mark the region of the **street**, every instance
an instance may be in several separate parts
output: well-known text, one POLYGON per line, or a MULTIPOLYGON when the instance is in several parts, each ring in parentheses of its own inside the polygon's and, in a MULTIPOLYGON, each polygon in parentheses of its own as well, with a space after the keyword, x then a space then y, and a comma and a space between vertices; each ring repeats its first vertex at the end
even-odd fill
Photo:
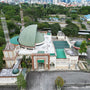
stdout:
POLYGON ((90 58, 90 48, 87 48, 87 52, 88 56, 87 56, 89 60, 90 58))
POLYGON ((56 80, 57 76, 60 76, 64 79, 65 83, 64 85, 66 85, 63 90, 86 90, 90 90, 90 86, 89 85, 87 89, 86 89, 85 85, 86 86, 89 84, 90 85, 90 73, 80 72, 68 72, 60 71, 62 72, 58 71, 50 71, 36 72, 34 71, 33 73, 32 71, 28 73, 27 78, 27 90, 56 90, 55 87, 55 78, 56 80))

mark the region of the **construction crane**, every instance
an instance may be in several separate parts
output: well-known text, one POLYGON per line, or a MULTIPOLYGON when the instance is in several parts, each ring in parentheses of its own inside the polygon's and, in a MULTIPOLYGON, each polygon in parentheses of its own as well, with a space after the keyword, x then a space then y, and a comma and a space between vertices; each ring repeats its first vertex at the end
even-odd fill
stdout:
POLYGON ((1 11, 2 16, 1 17, 1 21, 3 30, 5 37, 6 43, 8 43, 10 39, 8 30, 6 20, 4 13, 1 11))
POLYGON ((23 16, 23 12, 20 2, 19 4, 20 10, 21 22, 22 25, 21 32, 24 28, 24 21, 23 16))

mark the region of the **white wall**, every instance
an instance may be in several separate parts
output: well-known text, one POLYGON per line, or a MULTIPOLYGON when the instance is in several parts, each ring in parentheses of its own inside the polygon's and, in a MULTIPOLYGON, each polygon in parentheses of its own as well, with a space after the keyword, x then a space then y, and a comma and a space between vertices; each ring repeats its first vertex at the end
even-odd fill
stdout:
POLYGON ((15 64, 16 60, 8 60, 10 61, 6 61, 6 67, 10 68, 14 65, 12 64, 15 64))
POLYGON ((11 77, 13 78, 9 77, 7 77, 3 78, 5 77, 0 77, 0 85, 5 85, 16 84, 14 83, 18 80, 17 79, 16 77, 11 77))
POLYGON ((58 40, 65 40, 65 36, 57 36, 58 38, 58 40))
POLYGON ((56 66, 56 56, 50 56, 50 64, 53 63, 55 64, 55 68, 56 66))

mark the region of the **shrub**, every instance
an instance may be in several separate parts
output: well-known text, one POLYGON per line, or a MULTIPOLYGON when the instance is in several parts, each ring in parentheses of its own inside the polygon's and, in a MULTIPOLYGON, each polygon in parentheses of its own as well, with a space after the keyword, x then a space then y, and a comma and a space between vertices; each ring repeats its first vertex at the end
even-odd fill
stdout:
POLYGON ((25 89, 26 87, 26 79, 25 81, 23 74, 22 76, 22 72, 18 77, 17 75, 17 85, 20 90, 21 87, 25 89))
POLYGON ((67 19, 66 22, 68 24, 72 23, 71 20, 67 19))
POLYGON ((58 76, 55 81, 55 85, 58 87, 62 87, 64 85, 64 81, 62 77, 58 76))
POLYGON ((83 29, 87 29, 85 24, 81 24, 81 26, 83 29))

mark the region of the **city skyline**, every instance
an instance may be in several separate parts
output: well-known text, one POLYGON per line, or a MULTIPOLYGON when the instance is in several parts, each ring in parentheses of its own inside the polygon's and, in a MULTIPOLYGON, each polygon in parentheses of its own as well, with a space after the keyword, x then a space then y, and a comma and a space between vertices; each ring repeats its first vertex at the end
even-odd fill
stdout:
POLYGON ((69 3, 76 2, 80 3, 83 2, 90 2, 90 0, 0 0, 0 2, 6 2, 4 3, 15 2, 23 2, 30 3, 34 3, 47 4, 57 4, 61 2, 69 3))

